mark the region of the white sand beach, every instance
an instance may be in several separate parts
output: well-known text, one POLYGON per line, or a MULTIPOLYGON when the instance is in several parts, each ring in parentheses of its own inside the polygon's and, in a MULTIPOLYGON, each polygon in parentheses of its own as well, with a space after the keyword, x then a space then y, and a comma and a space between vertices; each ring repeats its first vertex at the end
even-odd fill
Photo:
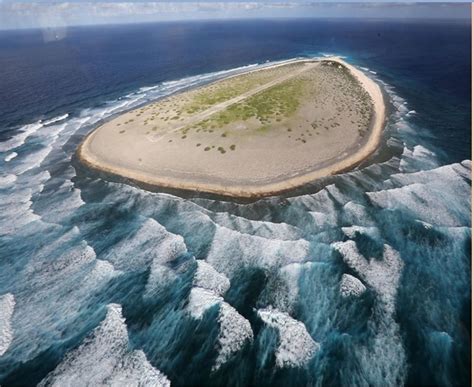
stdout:
POLYGON ((356 68, 339 58, 294 60, 232 76, 201 87, 167 97, 123 114, 103 124, 88 135, 78 148, 78 158, 88 167, 132 180, 139 185, 197 191, 233 197, 253 198, 277 194, 350 168, 359 164, 378 148, 385 121, 385 106, 382 92, 378 84, 356 68))

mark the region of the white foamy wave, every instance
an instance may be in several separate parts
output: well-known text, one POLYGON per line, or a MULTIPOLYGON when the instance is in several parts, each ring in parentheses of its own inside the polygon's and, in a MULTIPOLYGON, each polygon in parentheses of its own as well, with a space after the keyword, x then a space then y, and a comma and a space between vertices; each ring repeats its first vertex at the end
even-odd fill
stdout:
POLYGON ((354 347, 354 355, 361 367, 361 371, 364 379, 369 385, 376 385, 381 380, 385 380, 388 385, 396 385, 403 381, 407 372, 406 357, 398 325, 394 320, 396 296, 403 267, 403 263, 398 252, 388 245, 384 245, 383 260, 373 258, 367 259, 360 254, 354 241, 337 242, 332 245, 342 256, 344 261, 365 281, 377 294, 377 303, 374 312, 369 321, 369 326, 374 335, 368 339, 368 345, 354 347))
POLYGON ((223 298, 217 295, 213 292, 209 290, 198 287, 195 287, 191 289, 188 302, 186 309, 191 316, 196 319, 201 319, 206 311, 210 308, 219 303, 223 302, 223 298))
POLYGON ((400 170, 403 172, 408 172, 417 171, 421 169, 430 169, 438 167, 438 161, 435 153, 429 150, 421 145, 415 145, 412 150, 405 146, 401 157, 400 166, 400 170))
POLYGON ((374 221, 368 212, 365 206, 361 204, 350 201, 344 205, 343 209, 344 219, 351 224, 369 227, 373 225, 374 221))
POLYGON ((266 288, 271 290, 265 297, 265 304, 287 313, 292 313, 299 299, 300 289, 299 281, 302 274, 311 268, 314 262, 306 262, 304 263, 292 263, 279 269, 275 277, 270 277, 271 281, 267 284, 266 288))
POLYGON ((81 191, 75 187, 71 180, 66 179, 59 187, 54 190, 54 192, 48 193, 47 206, 44 207, 41 212, 41 216, 44 221, 60 223, 62 221, 73 214, 77 209, 85 204, 81 197, 81 191))
POLYGON ((345 263, 352 269, 371 287, 375 290, 384 309, 387 313, 392 314, 395 309, 395 303, 399 280, 403 267, 403 263, 398 252, 388 245, 384 244, 383 259, 379 260, 374 258, 367 259, 359 253, 356 243, 352 240, 344 242, 336 242, 332 244, 333 248, 341 254, 345 263))
POLYGON ((218 225, 244 233, 263 237, 269 239, 293 240, 300 239, 302 235, 302 231, 293 226, 285 223, 277 223, 265 221, 260 221, 252 220, 222 212, 217 214, 213 219, 218 225))
POLYGON ((104 255, 104 259, 108 260, 119 270, 127 271, 146 270, 154 260, 158 264, 163 264, 173 259, 178 255, 186 252, 186 248, 182 237, 168 232, 164 227, 153 219, 149 218, 133 233, 127 237, 122 239, 115 245, 104 255))
POLYGON ((12 341, 13 337, 13 333, 11 320, 14 310, 15 305, 15 301, 14 297, 10 292, 1 296, 0 297, 0 358, 8 349, 12 341))
POLYGON ((206 262, 202 260, 197 260, 197 269, 193 281, 193 285, 199 287, 209 290, 218 295, 222 295, 226 293, 230 286, 230 282, 228 278, 224 275, 215 270, 213 267, 206 262))
POLYGON ((12 186, 15 181, 17 180, 17 176, 12 174, 9 174, 5 176, 0 176, 0 189, 8 188, 8 187, 12 186))
POLYGON ((121 306, 116 304, 110 304, 105 319, 84 341, 79 347, 69 352, 55 370, 49 373, 39 386, 61 386, 86 385, 95 386, 104 385, 115 386, 119 385, 156 386, 169 386, 170 382, 167 377, 151 365, 142 351, 130 351, 127 328, 121 312, 121 306))
POLYGON ((103 284, 108 282, 111 279, 123 273, 115 269, 113 265, 109 262, 97 259, 93 268, 90 272, 86 278, 84 282, 92 289, 96 289, 100 288, 103 284))
POLYGON ((206 311, 215 305, 219 305, 219 315, 218 319, 220 327, 218 338, 217 347, 218 356, 212 370, 217 370, 231 358, 234 354, 242 349, 246 342, 253 340, 253 332, 249 322, 243 317, 231 306, 222 300, 223 298, 208 290, 196 287, 191 290, 188 302, 187 309, 188 313, 195 319, 201 319, 206 311))
POLYGON ((342 227, 341 229, 346 236, 352 239, 354 239, 357 235, 358 234, 369 236, 371 238, 375 240, 379 240, 381 236, 380 237, 380 232, 378 228, 376 227, 351 226, 349 227, 342 227))
POLYGON ((250 323, 231 306, 224 302, 221 304, 219 317, 220 331, 218 339, 218 355, 212 370, 217 370, 224 364, 231 359, 234 354, 242 349, 245 344, 250 341, 253 341, 253 332, 250 323))
POLYGON ((21 157, 21 161, 19 158, 19 163, 13 168, 14 174, 20 175, 34 168, 39 167, 46 157, 50 154, 53 149, 51 145, 46 146, 36 151, 27 154, 21 157))
POLYGON ((33 134, 44 125, 40 121, 32 124, 26 125, 20 128, 18 133, 8 140, 4 141, 5 142, 0 142, 0 152, 6 152, 10 150, 14 149, 22 145, 26 140, 29 137, 33 134))
POLYGON ((301 322, 294 319, 286 313, 281 312, 275 309, 269 308, 258 310, 258 316, 268 325, 278 330, 279 334, 279 344, 275 354, 276 360, 276 365, 281 368, 284 367, 304 367, 320 347, 318 343, 314 341, 307 331, 305 325, 301 322))
MULTIPOLYGON (((32 202, 31 200, 33 192, 30 188, 18 190, 9 195, 3 195, 0 204, 0 235, 13 234, 15 233, 24 226, 40 218, 37 214, 34 214, 31 208, 32 202)), ((7 176, 7 180, 4 185, 8 186, 17 180, 7 176)))
POLYGON ((301 239, 294 241, 287 241, 275 239, 268 239, 241 233, 218 226, 216 230, 206 261, 212 265, 215 269, 231 278, 236 270, 243 267, 251 266, 269 269, 273 267, 277 268, 293 262, 303 262, 309 253, 309 243, 305 240, 301 239))
POLYGON ((328 190, 324 189, 312 195, 304 195, 294 198, 288 199, 291 201, 305 209, 310 217, 310 222, 317 228, 321 229, 336 226, 338 222, 337 215, 337 211, 334 200, 331 197, 328 190))
POLYGON ((395 174, 390 177, 390 180, 400 185, 406 185, 418 183, 423 184, 428 184, 434 186, 444 186, 448 185, 449 189, 462 190, 470 189, 465 180, 471 181, 471 165, 465 161, 464 164, 452 164, 443 166, 429 170, 410 173, 395 174))
POLYGON ((422 184, 416 183, 398 188, 390 189, 383 191, 366 193, 372 202, 380 207, 392 210, 399 210, 412 215, 415 219, 417 218, 426 222, 442 226, 463 226, 467 219, 466 214, 466 210, 470 209, 470 199, 469 195, 470 189, 468 186, 457 192, 450 192, 450 188, 447 184, 443 187, 432 184, 422 184), (445 198, 449 195, 457 200, 447 202, 445 198), (463 191, 466 195, 459 195, 463 191))
POLYGON ((40 222, 38 233, 44 230, 44 242, 41 236, 36 236, 37 241, 42 240, 42 247, 38 246, 34 253, 18 276, 19 280, 14 286, 17 308, 15 312, 15 343, 17 350, 17 360, 25 362, 37 356, 51 346, 52 342, 71 339, 77 332, 69 330, 72 323, 84 327, 83 318, 79 318, 88 310, 92 298, 103 290, 111 280, 120 274, 111 264, 97 259, 94 251, 81 237, 79 229, 75 227, 63 234, 63 226, 47 224, 40 222), (54 237, 48 237, 48 233, 53 233, 54 237), (36 343, 33 347, 30 342, 36 343))
POLYGON ((44 125, 49 125, 56 122, 61 121, 69 117, 69 114, 67 112, 66 114, 52 118, 41 123, 44 125))
POLYGON ((346 59, 347 57, 348 56, 344 56, 334 53, 329 53, 321 52, 318 54, 325 58, 330 58, 328 57, 335 58, 346 59))
MULTIPOLYGON (((48 126, 44 126, 39 130, 38 130, 37 135, 39 138, 40 136, 43 141, 43 143, 52 144, 57 140, 61 133, 65 130, 69 123, 68 121, 65 122, 60 124, 56 124, 48 126)), ((69 135, 66 137, 69 138, 69 135)))
POLYGON ((362 295, 366 290, 365 285, 357 278, 349 274, 343 274, 340 286, 340 292, 343 297, 358 296, 362 295))
POLYGON ((156 293, 156 291, 172 282, 177 276, 176 272, 168 266, 170 262, 187 253, 187 248, 182 236, 170 233, 160 225, 162 228, 162 233, 159 241, 155 239, 154 241, 158 244, 153 247, 153 260, 151 264, 150 274, 146 285, 145 296, 149 297, 156 293))
POLYGON ((301 273, 305 268, 306 266, 312 264, 308 262, 303 264, 297 263, 290 264, 281 268, 279 271, 279 278, 283 279, 285 286, 285 294, 274 294, 275 301, 274 299, 275 306, 279 309, 287 312, 291 311, 295 303, 298 299, 299 293, 299 287, 298 283, 301 273))
POLYGON ((140 88, 139 91, 141 92, 145 92, 159 88, 159 85, 154 85, 156 86, 145 86, 140 88))
POLYGON ((13 152, 11 153, 9 153, 4 159, 5 162, 9 162, 10 161, 19 155, 17 154, 19 153, 13 152))

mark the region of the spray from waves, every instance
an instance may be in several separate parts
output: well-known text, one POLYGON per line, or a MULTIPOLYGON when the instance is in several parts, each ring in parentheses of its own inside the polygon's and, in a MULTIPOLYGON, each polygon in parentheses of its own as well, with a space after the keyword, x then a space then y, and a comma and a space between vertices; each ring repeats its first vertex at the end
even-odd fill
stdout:
MULTIPOLYGON (((87 177, 78 179, 69 161, 79 138, 101 120, 155 98, 229 74, 215 73, 144 88, 118 99, 47 124, 43 123, 34 130, 25 128, 2 144, 2 160, 14 151, 17 157, 1 164, 6 174, 0 178, 2 255, 11 258, 0 262, 0 294, 11 294, 16 302, 10 318, 11 342, 0 359, 0 384, 21 380, 24 363, 37 373, 34 382, 66 384, 78 372, 96 383, 119 382, 128 378, 155 381, 165 377, 178 385, 190 381, 203 384, 235 383, 341 385, 371 383, 379 386, 381 379, 397 385, 414 378, 420 349, 427 363, 453 358, 464 337, 454 316, 460 313, 462 289, 469 288, 469 265, 464 247, 470 237, 470 162, 441 166, 436 151, 412 124, 410 107, 388 85, 384 86, 394 107, 386 140, 390 159, 335 177, 320 191, 283 200, 269 199, 248 205, 205 200, 188 200, 87 177), (111 366, 97 371, 98 362, 105 362, 111 366), (430 292, 420 287, 422 283, 432 283, 430 292), (107 317, 103 320, 103 305, 109 305, 107 317), (449 305, 441 293, 449 294, 449 305), (48 347, 55 356, 46 357, 48 347), (333 358, 341 359, 336 369, 333 358)), ((457 380, 448 367, 423 371, 432 381, 457 380)))

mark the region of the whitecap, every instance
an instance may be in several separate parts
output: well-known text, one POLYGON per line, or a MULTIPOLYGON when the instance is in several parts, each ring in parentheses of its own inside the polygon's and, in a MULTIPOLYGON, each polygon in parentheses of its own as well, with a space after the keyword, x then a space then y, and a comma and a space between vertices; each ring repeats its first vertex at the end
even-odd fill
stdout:
POLYGON ((354 241, 335 242, 331 245, 342 255, 343 259, 348 265, 365 283, 375 291, 377 304, 368 323, 369 330, 373 330, 373 336, 369 338, 366 345, 356 346, 354 350, 354 355, 360 365, 363 380, 370 385, 375 385, 384 379, 388 385, 397 385, 404 380, 407 372, 406 357, 398 325, 394 319, 396 297, 402 270, 404 265, 398 252, 389 245, 384 245, 383 257, 381 260, 373 258, 367 259, 360 254, 354 241))
POLYGON ((266 221, 261 221, 253 220, 227 213, 222 212, 216 214, 213 218, 214 222, 221 226, 238 231, 238 232, 263 237, 269 239, 292 240, 296 240, 301 238, 303 233, 297 227, 284 223, 278 223, 266 221))
POLYGON ((194 277, 193 281, 193 285, 199 287, 209 290, 218 295, 222 295, 226 293, 230 286, 230 282, 228 278, 224 275, 218 272, 210 265, 206 261, 198 260, 197 263, 197 268, 194 277))
POLYGON ((372 203, 382 208, 393 210, 398 210, 412 215, 415 219, 419 219, 426 222, 442 226, 463 226, 469 220, 465 213, 470 207, 470 199, 469 195, 470 189, 467 184, 456 192, 452 192, 449 186, 444 181, 444 186, 436 186, 437 183, 431 184, 422 184, 416 183, 401 187, 382 191, 367 193, 372 203), (452 200, 447 199, 450 196, 452 200))
MULTIPOLYGON (((29 187, 25 189, 17 190, 8 195, 2 195, 2 200, 0 203, 0 235, 14 234, 15 233, 24 226, 41 218, 31 210, 32 201, 31 200, 33 192, 29 187)), ((4 183, 6 188, 18 179, 7 176, 4 183)))
POLYGON ((384 245, 383 256, 382 260, 371 258, 367 260, 364 256, 360 254, 355 242, 351 240, 344 242, 335 242, 331 246, 341 254, 345 263, 352 269, 371 287, 375 290, 384 309, 387 313, 392 314, 395 309, 395 304, 396 294, 401 273, 404 265, 398 252, 390 246, 386 244, 384 245))
POLYGON ((319 349, 320 345, 312 339, 303 323, 294 319, 289 315, 272 308, 258 309, 258 316, 269 326, 277 329, 279 333, 279 344, 275 354, 276 360, 276 365, 281 368, 286 367, 304 367, 307 363, 319 349))
POLYGON ((13 332, 11 319, 14 311, 15 305, 15 297, 10 293, 0 296, 0 358, 8 349, 12 341, 13 337, 13 332))
POLYGON ((365 206, 361 204, 351 201, 350 201, 344 205, 343 210, 343 214, 346 221, 351 224, 370 227, 374 224, 374 220, 372 218, 369 214, 365 206))
POLYGON ((43 125, 49 125, 56 122, 61 121, 69 117, 69 114, 67 113, 62 115, 61 115, 42 122, 43 125))
POLYGON ((250 266, 267 269, 280 267, 293 262, 301 262, 305 260, 309 252, 309 242, 303 239, 292 241, 288 241, 276 239, 268 239, 257 236, 248 235, 219 226, 216 230, 206 261, 212 265, 215 269, 231 278, 237 269, 250 266))
POLYGON ((41 164, 54 148, 50 145, 49 145, 37 150, 29 153, 21 157, 21 161, 19 158, 19 162, 13 169, 14 173, 20 175, 28 171, 41 165, 41 164))
POLYGON ((113 246, 103 255, 103 258, 109 261, 119 270, 127 271, 146 270, 154 260, 157 265, 163 264, 186 252, 186 247, 181 236, 170 233, 160 224, 152 218, 148 218, 137 230, 121 240, 113 246))
POLYGON ((43 125, 40 121, 35 123, 29 124, 24 126, 19 129, 19 132, 12 137, 10 139, 0 143, 0 152, 6 152, 10 150, 14 149, 25 143, 26 139, 36 132, 39 128, 40 129, 43 125))
POLYGON ((157 243, 153 247, 151 257, 153 259, 151 263, 150 272, 146 286, 145 294, 146 298, 152 296, 161 288, 168 285, 177 278, 177 273, 173 269, 169 267, 169 263, 186 254, 187 254, 187 248, 182 236, 171 233, 167 231, 160 225, 162 228, 161 233, 156 239, 152 239, 152 244, 157 243))
POLYGON ((10 161, 19 155, 17 154, 19 153, 13 152, 12 152, 8 154, 4 159, 5 162, 9 162, 10 161))
POLYGON ((223 298, 217 295, 210 290, 198 287, 192 288, 189 296, 188 303, 186 309, 191 316, 196 319, 201 319, 206 311, 215 305, 223 302, 223 298))
POLYGON ((351 226, 350 226, 348 227, 342 227, 341 229, 346 236, 352 239, 356 238, 358 234, 365 235, 373 239, 374 240, 380 240, 381 237, 379 229, 376 227, 351 226))
POLYGON ((165 375, 151 365, 142 351, 130 351, 127 328, 121 312, 121 306, 116 304, 108 304, 107 309, 107 315, 100 325, 87 337, 79 347, 67 353, 61 363, 41 381, 40 386, 89 385, 93 386, 104 385, 139 385, 170 386, 170 382, 165 375))
POLYGON ((250 323, 231 306, 224 301, 223 298, 217 295, 212 291, 197 287, 191 289, 191 291, 188 302, 187 309, 188 313, 195 319, 202 319, 204 313, 212 307, 218 305, 219 309, 218 321, 220 326, 217 345, 217 351, 218 355, 212 370, 217 370, 224 364, 231 359, 234 354, 242 349, 245 344, 249 341, 253 341, 253 333, 250 323))
POLYGON ((357 278, 349 274, 344 273, 341 280, 340 289, 340 294, 344 297, 348 297, 353 296, 357 297, 363 294, 366 290, 365 285, 357 278))
POLYGON ((246 343, 253 340, 253 332, 250 323, 231 306, 223 301, 220 307, 219 321, 220 327, 220 332, 218 338, 218 355, 212 369, 217 370, 232 358, 234 354, 240 351, 246 343))
POLYGON ((17 180, 17 176, 12 174, 7 174, 9 175, 1 176, 0 177, 0 189, 8 188, 9 187, 13 185, 13 183, 17 180))

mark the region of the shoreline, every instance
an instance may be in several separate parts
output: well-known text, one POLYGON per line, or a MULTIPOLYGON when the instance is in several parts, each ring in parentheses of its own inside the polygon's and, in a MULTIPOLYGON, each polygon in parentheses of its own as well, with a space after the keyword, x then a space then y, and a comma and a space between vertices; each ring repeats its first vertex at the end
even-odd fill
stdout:
MULTIPOLYGON (((226 184, 222 182, 210 182, 187 181, 182 178, 165 177, 134 169, 127 168, 109 163, 99 159, 89 151, 89 146, 100 126, 88 134, 80 144, 76 153, 78 160, 87 167, 93 170, 122 178, 146 189, 157 190, 161 188, 179 191, 198 192, 231 198, 254 199, 281 194, 303 186, 318 179, 346 171, 363 162, 378 148, 385 124, 386 110, 384 97, 380 86, 360 70, 341 59, 336 57, 329 57, 320 59, 293 59, 250 71, 238 74, 239 75, 280 66, 290 63, 322 61, 329 61, 339 63, 347 68, 355 79, 357 79, 370 96, 373 104, 373 114, 370 125, 368 137, 362 145, 346 156, 340 160, 328 161, 330 165, 317 166, 311 171, 287 178, 283 177, 273 182, 242 184, 226 184)), ((231 78, 237 75, 233 75, 216 81, 231 78)))

